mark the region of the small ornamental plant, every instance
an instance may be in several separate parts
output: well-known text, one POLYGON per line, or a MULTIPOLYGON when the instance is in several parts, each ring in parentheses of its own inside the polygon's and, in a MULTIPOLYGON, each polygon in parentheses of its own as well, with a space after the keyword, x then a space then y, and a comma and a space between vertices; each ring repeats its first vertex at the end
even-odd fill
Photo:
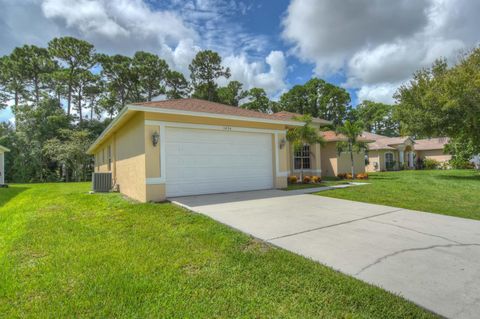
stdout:
POLYGON ((310 176, 304 176, 303 179, 303 183, 307 184, 311 182, 312 180, 310 176))
POLYGON ((291 184, 295 184, 299 181, 298 180, 297 176, 293 175, 291 176, 289 176, 288 179, 288 183, 291 184))
POLYGON ((321 177, 319 176, 312 176, 311 179, 312 183, 320 183, 321 181, 321 177))
POLYGON ((366 173, 360 173, 356 175, 356 179, 364 180, 368 179, 368 174, 366 173))

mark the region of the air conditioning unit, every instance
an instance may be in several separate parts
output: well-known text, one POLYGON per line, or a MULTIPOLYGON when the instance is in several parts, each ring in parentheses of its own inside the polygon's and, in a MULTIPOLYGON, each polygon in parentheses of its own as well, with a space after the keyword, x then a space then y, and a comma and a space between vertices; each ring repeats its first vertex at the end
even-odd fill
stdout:
POLYGON ((92 176, 92 190, 95 192, 109 192, 112 188, 112 173, 93 173, 92 176))

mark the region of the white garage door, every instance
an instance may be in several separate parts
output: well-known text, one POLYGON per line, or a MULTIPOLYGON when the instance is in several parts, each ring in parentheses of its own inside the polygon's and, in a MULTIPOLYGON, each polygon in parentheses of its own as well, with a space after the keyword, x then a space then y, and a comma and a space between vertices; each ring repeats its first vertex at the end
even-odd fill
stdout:
POLYGON ((166 193, 168 197, 251 190, 266 189, 273 188, 272 141, 271 134, 198 129, 182 128, 171 128, 167 127, 165 152, 166 156, 166 193))

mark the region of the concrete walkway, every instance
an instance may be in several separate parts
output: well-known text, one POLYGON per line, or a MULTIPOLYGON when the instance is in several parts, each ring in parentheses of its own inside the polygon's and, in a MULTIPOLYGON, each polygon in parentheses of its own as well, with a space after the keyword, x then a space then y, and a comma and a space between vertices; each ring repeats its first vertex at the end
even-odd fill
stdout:
POLYGON ((310 258, 352 276, 398 294, 438 314, 453 318, 480 318, 480 221, 470 220, 391 207, 275 190, 173 198, 174 202, 193 211, 204 214, 220 222, 275 245, 310 258))

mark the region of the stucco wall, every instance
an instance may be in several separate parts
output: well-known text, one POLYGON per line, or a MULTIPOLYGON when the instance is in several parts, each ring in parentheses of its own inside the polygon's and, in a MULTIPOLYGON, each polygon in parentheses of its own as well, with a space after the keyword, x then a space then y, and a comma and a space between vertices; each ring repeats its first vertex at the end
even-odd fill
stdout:
POLYGON ((452 156, 448 154, 444 154, 442 149, 438 149, 440 150, 431 150, 417 151, 417 157, 419 156, 420 158, 425 159, 425 158, 432 159, 436 160, 440 162, 446 162, 450 160, 452 156))
MULTIPOLYGON (((320 145, 317 144, 310 146, 310 153, 311 151, 310 160, 310 169, 304 169, 304 175, 312 176, 316 175, 317 176, 322 176, 322 150, 320 145)), ((295 170, 294 165, 294 150, 293 145, 287 142, 286 152, 285 157, 286 155, 287 170, 289 175, 295 175, 299 178, 301 169, 295 170)))
MULTIPOLYGON (((350 154, 345 152, 339 155, 338 154, 337 149, 336 142, 328 142, 322 149, 321 158, 322 172, 322 176, 334 177, 341 173, 351 173, 351 163, 350 154)), ((355 173, 365 173, 365 155, 363 151, 359 153, 354 153, 354 165, 355 173)))
MULTIPOLYGON (((337 167, 336 176, 340 173, 351 173, 351 158, 350 153, 344 152, 343 152, 338 156, 337 161, 337 167)), ((365 171, 365 154, 363 151, 358 153, 353 152, 354 164, 354 170, 355 174, 362 173, 366 172, 365 171)))
POLYGON ((147 201, 145 177, 146 175, 145 160, 145 141, 144 118, 144 113, 138 113, 116 133, 116 182, 119 186, 122 193, 134 199, 141 201, 147 201))
POLYGON ((145 120, 154 120, 170 122, 175 122, 195 124, 213 125, 220 126, 230 126, 241 127, 254 128, 276 130, 284 130, 286 126, 279 124, 265 123, 233 120, 214 118, 193 116, 181 115, 177 115, 145 112, 145 120))
POLYGON ((380 171, 380 160, 379 151, 377 150, 373 150, 368 152, 369 159, 369 163, 365 168, 365 169, 367 172, 371 172, 380 171), (375 168, 375 163, 377 163, 377 168, 375 168))
POLYGON ((122 126, 109 138, 98 147, 94 155, 95 159, 95 172, 112 172, 113 183, 119 186, 120 192, 133 199, 140 201, 146 201, 145 168, 145 141, 144 114, 140 112, 135 115, 127 122, 122 126), (111 146, 112 162, 110 170, 108 168, 108 147, 111 146))
POLYGON ((338 174, 337 167, 337 155, 336 142, 330 142, 325 144, 326 145, 322 147, 321 156, 321 162, 322 176, 334 177, 338 174))

